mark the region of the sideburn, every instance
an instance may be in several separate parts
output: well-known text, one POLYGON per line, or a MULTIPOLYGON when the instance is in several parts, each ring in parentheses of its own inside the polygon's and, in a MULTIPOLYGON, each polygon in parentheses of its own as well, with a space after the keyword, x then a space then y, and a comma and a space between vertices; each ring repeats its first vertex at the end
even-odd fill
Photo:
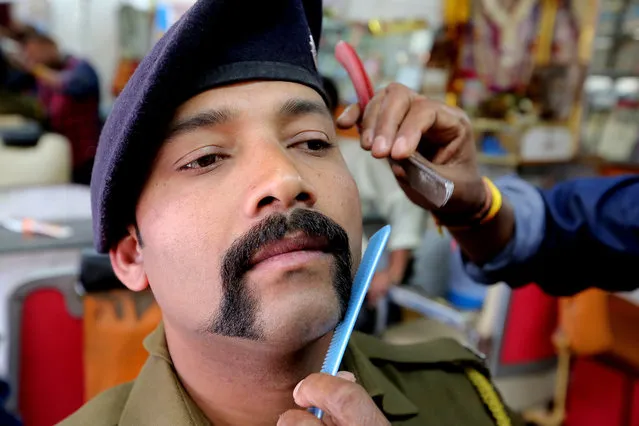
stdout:
POLYGON ((136 237, 138 241, 139 246, 142 248, 144 248, 144 243, 142 238, 141 233, 137 224, 138 223, 134 223, 133 227, 134 226, 136 237))

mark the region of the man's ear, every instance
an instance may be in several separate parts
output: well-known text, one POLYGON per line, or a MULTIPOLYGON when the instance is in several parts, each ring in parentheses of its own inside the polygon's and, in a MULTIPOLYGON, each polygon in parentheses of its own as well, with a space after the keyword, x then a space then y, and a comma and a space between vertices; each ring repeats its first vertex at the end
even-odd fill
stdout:
POLYGON ((144 270, 143 257, 140 244, 134 227, 130 227, 128 235, 120 240, 115 247, 112 248, 109 253, 112 266, 116 275, 123 284, 131 290, 136 292, 145 290, 148 286, 148 280, 144 270))

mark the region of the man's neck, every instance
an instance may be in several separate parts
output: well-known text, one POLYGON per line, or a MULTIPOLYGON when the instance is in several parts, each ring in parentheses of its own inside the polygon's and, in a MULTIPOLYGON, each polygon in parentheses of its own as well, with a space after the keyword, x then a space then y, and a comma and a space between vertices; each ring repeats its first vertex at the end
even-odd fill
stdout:
POLYGON ((300 350, 287 352, 273 346, 240 340, 221 338, 218 343, 188 340, 165 323, 167 342, 173 363, 183 385, 191 397, 214 426, 257 425, 275 425, 280 415, 295 406, 293 399, 293 390, 300 381, 309 375, 320 370, 331 337, 330 333, 300 350))

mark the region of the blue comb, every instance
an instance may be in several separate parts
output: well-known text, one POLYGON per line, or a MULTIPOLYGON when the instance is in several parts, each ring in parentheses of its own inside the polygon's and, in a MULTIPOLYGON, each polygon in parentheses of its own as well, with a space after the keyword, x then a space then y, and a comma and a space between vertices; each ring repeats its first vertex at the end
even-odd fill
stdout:
MULTIPOLYGON (((371 281, 383 252, 387 244, 391 231, 391 227, 387 225, 373 235, 368 245, 357 272, 353 283, 350 300, 343 321, 337 325, 330 344, 322 367, 321 372, 335 376, 338 372, 349 340, 362 305, 364 301, 371 281)), ((317 408, 313 407, 308 410, 319 419, 322 419, 324 412, 317 408)))

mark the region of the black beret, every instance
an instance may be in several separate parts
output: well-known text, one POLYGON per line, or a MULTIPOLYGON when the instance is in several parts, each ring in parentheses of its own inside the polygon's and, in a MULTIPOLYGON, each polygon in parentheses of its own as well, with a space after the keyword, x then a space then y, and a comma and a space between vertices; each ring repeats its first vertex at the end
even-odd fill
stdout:
POLYGON ((244 81, 257 80, 285 81, 303 84, 315 89, 328 103, 317 67, 317 57, 315 47, 319 45, 322 21, 322 0, 199 0, 162 38, 144 59, 115 103, 100 137, 91 182, 94 241, 97 251, 105 253, 126 234, 126 227, 134 222, 134 209, 154 158, 162 142, 169 123, 178 106, 190 98, 212 88, 244 81))

